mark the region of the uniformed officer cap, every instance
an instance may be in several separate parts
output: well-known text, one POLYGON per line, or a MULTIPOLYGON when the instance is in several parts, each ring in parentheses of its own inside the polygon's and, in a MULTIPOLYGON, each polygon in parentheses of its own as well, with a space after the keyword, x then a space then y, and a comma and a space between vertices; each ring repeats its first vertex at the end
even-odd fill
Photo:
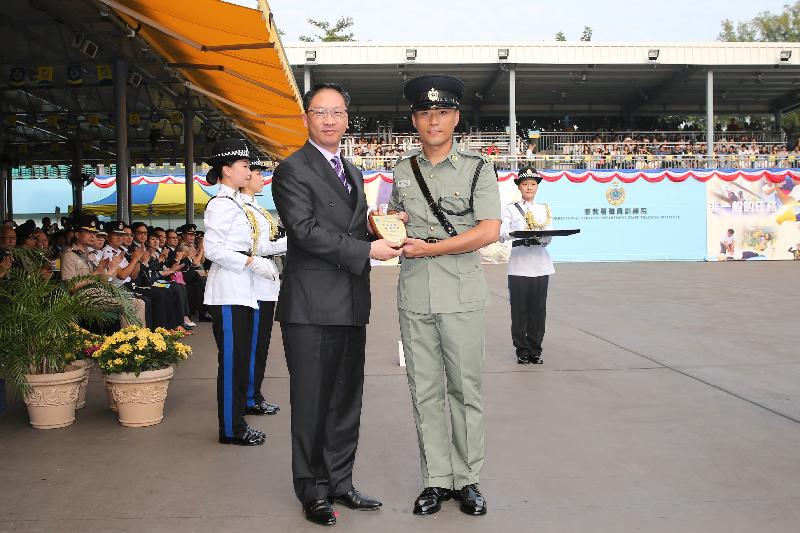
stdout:
POLYGON ((537 172, 535 168, 531 166, 524 166, 519 169, 518 173, 518 177, 514 179, 514 183, 518 185, 524 181, 530 179, 535 180, 537 184, 541 182, 542 178, 537 172))
POLYGON ((196 231, 195 233, 196 237, 201 238, 205 237, 204 236, 204 231, 196 231))
POLYGON ((223 165, 235 162, 241 159, 251 159, 251 154, 248 145, 243 139, 226 139, 216 142, 212 149, 212 154, 209 158, 208 163, 213 166, 218 165, 223 165))
POLYGON ((266 162, 263 161, 259 159, 256 159, 251 161, 249 166, 251 170, 267 170, 266 162))
POLYGON ((465 86, 463 82, 457 78, 447 75, 425 75, 416 77, 405 83, 404 90, 404 96, 411 104, 412 111, 416 111, 432 109, 459 109, 460 101, 463 96, 465 86))
POLYGON ((89 215, 82 215, 76 222, 72 223, 72 229, 75 231, 87 231, 95 233, 99 232, 99 223, 95 216, 89 215))
POLYGON ((121 235, 125 235, 124 230, 129 226, 123 221, 109 221, 104 226, 105 231, 109 234, 121 235))
POLYGON ((196 233, 196 228, 198 227, 194 224, 185 224, 177 228, 176 232, 180 235, 184 234, 185 233, 189 233, 193 234, 196 233))

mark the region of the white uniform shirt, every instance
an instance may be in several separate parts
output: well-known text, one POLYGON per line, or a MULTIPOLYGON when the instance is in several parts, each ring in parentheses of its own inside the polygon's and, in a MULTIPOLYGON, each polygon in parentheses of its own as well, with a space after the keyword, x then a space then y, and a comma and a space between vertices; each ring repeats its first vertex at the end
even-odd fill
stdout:
POLYGON ((103 249, 98 250, 90 247, 87 251, 86 254, 90 262, 97 266, 99 262, 103 257, 103 249))
MULTIPOLYGON (((242 199, 246 207, 252 211, 260 226, 261 238, 261 243, 266 237, 267 243, 260 247, 260 253, 270 256, 276 255, 285 254, 287 250, 287 238, 283 237, 275 241, 268 241, 270 232, 270 225, 268 220, 261 210, 265 209, 259 206, 256 199, 246 194, 241 194, 242 199)), ((280 289, 280 279, 273 280, 257 277, 255 279, 255 287, 256 297, 258 301, 277 301, 280 289)))
POLYGON ((246 266, 248 256, 238 252, 250 252, 252 247, 252 230, 246 214, 240 193, 224 184, 220 184, 217 196, 209 201, 204 215, 205 243, 206 256, 212 263, 207 279, 204 297, 204 305, 235 305, 248 306, 258 310, 258 305, 255 291, 254 274, 246 266))
MULTIPOLYGON (((120 249, 114 249, 109 245, 105 245, 100 251, 102 259, 107 259, 110 261, 117 255, 125 253, 120 249)), ((124 279, 120 279, 116 276, 114 276, 114 284, 121 285, 127 283, 131 281, 131 277, 127 277, 124 279)), ((128 267, 129 263, 124 256, 119 265, 119 269, 122 270, 128 267)))
MULTIPOLYGON (((525 246, 512 247, 508 265, 508 275, 531 277, 535 277, 554 274, 555 270, 549 252, 544 248, 551 242, 551 237, 544 237, 540 239, 543 245, 525 246)), ((503 242, 514 239, 509 234, 514 231, 521 231, 529 229, 523 215, 519 211, 513 202, 504 207, 501 219, 500 241, 503 242)), ((536 221, 543 224, 547 219, 547 211, 545 205, 532 202, 526 202, 520 201, 519 204, 524 212, 532 212, 536 221)), ((543 229, 552 229, 552 223, 550 223, 543 229)))

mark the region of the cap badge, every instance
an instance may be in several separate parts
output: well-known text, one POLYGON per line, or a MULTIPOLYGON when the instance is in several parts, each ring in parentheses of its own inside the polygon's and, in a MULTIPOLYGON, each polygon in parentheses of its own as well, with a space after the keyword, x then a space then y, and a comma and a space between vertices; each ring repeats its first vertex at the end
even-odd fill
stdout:
POLYGON ((435 88, 431 88, 427 93, 427 97, 429 101, 439 101, 439 92, 435 88))

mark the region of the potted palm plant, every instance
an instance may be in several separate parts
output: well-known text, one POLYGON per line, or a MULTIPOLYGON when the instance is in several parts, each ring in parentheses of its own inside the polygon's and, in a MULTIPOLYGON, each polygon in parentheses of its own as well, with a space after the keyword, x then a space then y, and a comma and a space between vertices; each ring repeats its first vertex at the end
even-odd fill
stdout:
POLYGON ((81 383, 85 376, 86 369, 69 364, 76 351, 75 324, 97 325, 116 320, 120 313, 133 323, 137 322, 128 292, 95 275, 75 277, 63 284, 42 274, 40 266, 44 258, 40 250, 14 250, 15 262, 7 279, 0 280, 0 359, 0 377, 4 378, 11 392, 22 396, 27 406, 31 424, 35 428, 47 429, 67 426, 73 423, 81 383))
POLYGON ((188 358, 192 349, 178 340, 185 335, 181 330, 169 331, 163 328, 157 328, 153 331, 137 326, 129 326, 108 337, 92 356, 105 376, 107 387, 110 392, 112 408, 116 407, 120 424, 129 427, 143 427, 157 424, 162 421, 169 382, 174 372, 174 365, 188 358))

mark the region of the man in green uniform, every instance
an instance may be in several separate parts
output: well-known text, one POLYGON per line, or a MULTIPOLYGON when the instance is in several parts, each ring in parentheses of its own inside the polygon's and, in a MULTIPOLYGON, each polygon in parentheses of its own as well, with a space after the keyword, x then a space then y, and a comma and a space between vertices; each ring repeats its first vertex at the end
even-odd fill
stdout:
POLYGON ((390 212, 399 212, 407 227, 408 238, 404 243, 397 295, 400 325, 419 444, 424 489, 415 502, 414 513, 425 515, 438 512, 442 501, 454 498, 461 502, 461 511, 471 515, 486 514, 486 502, 478 489, 479 477, 484 460, 484 432, 481 375, 484 359, 484 311, 488 295, 479 255, 476 250, 499 239, 500 219, 500 200, 496 174, 492 163, 485 160, 477 153, 460 149, 454 142, 453 133, 459 121, 459 102, 465 88, 461 80, 448 76, 421 76, 411 80, 404 86, 404 94, 411 104, 413 123, 419 134, 422 148, 405 154, 394 170, 394 184, 389 207, 390 212), (452 439, 448 435, 445 405, 445 392, 449 397, 452 439))

